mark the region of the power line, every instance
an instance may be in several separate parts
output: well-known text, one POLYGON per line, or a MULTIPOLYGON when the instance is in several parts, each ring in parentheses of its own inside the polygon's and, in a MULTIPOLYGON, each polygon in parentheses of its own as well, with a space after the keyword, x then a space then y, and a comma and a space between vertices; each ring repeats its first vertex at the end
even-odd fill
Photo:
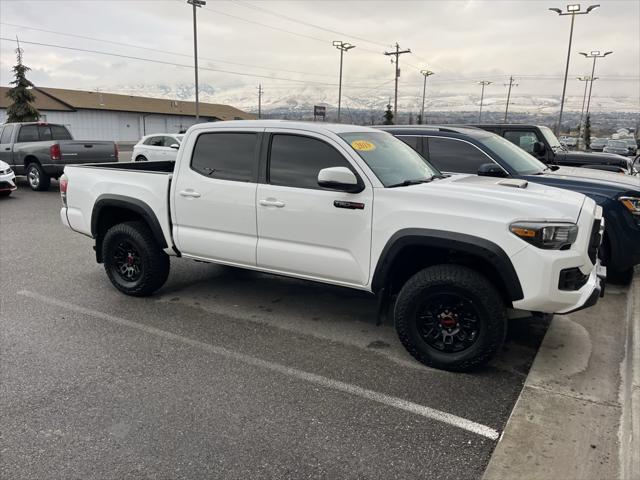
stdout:
POLYGON ((242 0, 235 0, 235 3, 240 5, 246 8, 250 8, 259 11, 293 22, 342 36, 355 39, 386 48, 392 45, 382 43, 372 40, 323 27, 318 25, 288 16, 250 3, 242 0))

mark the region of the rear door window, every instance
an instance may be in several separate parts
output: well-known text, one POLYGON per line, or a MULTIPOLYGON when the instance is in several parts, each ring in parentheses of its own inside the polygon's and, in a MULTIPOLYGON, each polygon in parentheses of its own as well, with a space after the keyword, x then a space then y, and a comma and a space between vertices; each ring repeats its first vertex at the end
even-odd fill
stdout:
POLYGON ((529 153, 533 153, 534 149, 533 145, 540 140, 535 132, 535 131, 512 131, 507 130, 504 134, 504 138, 508 140, 512 143, 516 145, 524 150, 529 153))
POLYGON ((11 140, 11 138, 13 131, 13 125, 8 125, 6 126, 5 126, 0 137, 0 144, 9 144, 11 140))
POLYGON ((428 160, 442 171, 462 173, 476 174, 480 166, 487 163, 492 163, 491 159, 475 146, 466 142, 457 139, 440 137, 428 137, 428 160))
POLYGON ((37 125, 26 125, 21 127, 19 131, 18 136, 17 142, 30 142, 39 141, 39 138, 37 125))
POLYGON ((227 133, 203 133, 197 138, 191 161, 191 169, 206 177, 227 180, 247 182, 255 181, 257 166, 258 134, 249 132, 231 132, 227 133))
POLYGON ((59 125, 50 125, 53 140, 73 140, 69 132, 66 127, 59 125))
POLYGON ((39 125, 38 128, 39 139, 42 141, 49 141, 53 139, 52 137, 51 128, 47 125, 39 125))

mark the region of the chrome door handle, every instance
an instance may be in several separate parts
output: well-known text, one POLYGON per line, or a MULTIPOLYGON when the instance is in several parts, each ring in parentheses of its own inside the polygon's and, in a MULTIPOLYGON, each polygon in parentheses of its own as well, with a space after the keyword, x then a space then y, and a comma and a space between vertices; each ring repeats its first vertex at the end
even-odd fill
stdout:
POLYGON ((285 203, 274 199, 263 199, 259 201, 259 204, 263 206, 271 206, 279 208, 285 207, 285 203))
POLYGON ((202 195, 200 193, 190 190, 182 190, 184 191, 180 191, 179 194, 184 197, 194 198, 198 198, 202 195))

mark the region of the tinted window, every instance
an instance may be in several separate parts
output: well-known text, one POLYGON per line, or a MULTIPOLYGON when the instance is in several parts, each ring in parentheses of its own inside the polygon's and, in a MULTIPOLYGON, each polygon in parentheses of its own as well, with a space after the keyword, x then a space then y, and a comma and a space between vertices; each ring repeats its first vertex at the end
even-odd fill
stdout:
POLYGON ((47 141, 52 140, 52 136, 51 129, 49 126, 39 125, 38 128, 39 139, 42 141, 47 141))
POLYGON ((428 158, 439 170, 452 172, 476 174, 480 165, 493 162, 487 156, 474 146, 463 141, 448 138, 428 137, 428 158))
POLYGON ((191 162, 191 168, 197 172, 207 177, 228 180, 249 182, 254 180, 256 165, 257 134, 253 133, 204 133, 199 136, 195 145, 191 162))
POLYGON ((325 168, 342 166, 352 169, 346 159, 332 147, 324 142, 313 138, 291 135, 278 135, 273 136, 271 144, 269 178, 270 184, 301 188, 323 189, 318 184, 317 177, 320 170, 325 168))
POLYGON ((73 140, 69 132, 66 127, 59 125, 50 125, 53 140, 73 140))
POLYGON ((6 125, 8 126, 5 126, 2 132, 0 139, 0 143, 2 144, 6 144, 10 143, 12 132, 13 134, 13 129, 14 127, 10 125, 6 125))
POLYGON ((420 143, 421 137, 415 136, 397 136, 397 138, 398 138, 411 147, 419 153, 423 153, 421 152, 420 143))
POLYGON ((524 150, 528 153, 533 153, 533 146, 535 142, 539 141, 539 139, 534 131, 505 131, 504 138, 524 150))
POLYGON ((164 146, 164 137, 160 136, 154 136, 156 137, 151 137, 147 139, 144 143, 145 145, 154 146, 164 146))
POLYGON ((21 127, 18 134, 17 142, 27 142, 38 141, 39 139, 37 125, 27 125, 21 127))

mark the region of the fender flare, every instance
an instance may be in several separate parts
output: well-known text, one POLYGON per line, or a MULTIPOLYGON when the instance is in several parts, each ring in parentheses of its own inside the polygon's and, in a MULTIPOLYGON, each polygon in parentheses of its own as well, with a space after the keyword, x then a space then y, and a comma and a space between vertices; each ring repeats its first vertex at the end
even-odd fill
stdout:
POLYGON ((411 228, 399 230, 388 240, 380 255, 372 280, 372 292, 378 292, 383 288, 396 258, 405 247, 412 246, 418 246, 436 248, 467 254, 489 262, 496 270, 501 278, 510 301, 516 301, 525 297, 517 274, 510 259, 504 250, 496 244, 480 237, 454 232, 429 229, 411 228))
POLYGON ((103 194, 98 197, 94 204, 91 217, 91 233, 94 239, 97 237, 99 220, 101 212, 105 207, 114 207, 128 210, 140 215, 147 224, 159 245, 163 248, 167 248, 167 242, 157 217, 149 205, 138 199, 122 195, 110 194, 103 194))

